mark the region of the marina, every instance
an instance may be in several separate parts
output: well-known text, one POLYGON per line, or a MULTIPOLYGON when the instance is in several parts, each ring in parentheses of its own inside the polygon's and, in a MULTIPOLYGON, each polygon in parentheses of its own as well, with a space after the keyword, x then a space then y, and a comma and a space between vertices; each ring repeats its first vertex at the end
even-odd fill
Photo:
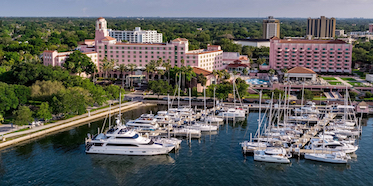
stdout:
MULTIPOLYGON (((86 154, 84 142, 87 133, 96 133, 98 127, 102 127, 103 120, 80 126, 32 141, 28 143, 2 150, 0 155, 1 159, 0 167, 1 185, 21 185, 30 184, 35 185, 48 184, 93 185, 107 184, 112 185, 132 185, 136 184, 147 185, 161 184, 166 185, 217 184, 251 184, 269 185, 280 183, 286 185, 306 185, 321 184, 328 185, 332 184, 341 185, 369 185, 372 181, 370 175, 372 169, 369 164, 373 152, 372 148, 373 118, 363 119, 363 132, 359 140, 359 149, 355 152, 356 156, 347 164, 334 164, 311 161, 303 158, 291 158, 291 164, 277 164, 254 161, 253 156, 247 156, 243 155, 237 144, 249 138, 249 134, 257 130, 257 120, 259 116, 259 112, 251 112, 244 121, 234 123, 230 122, 221 126, 216 134, 203 134, 200 139, 192 139, 190 144, 184 137, 179 150, 166 155, 152 156, 134 156, 91 154, 86 154)), ((128 120, 137 118, 144 113, 155 113, 159 110, 163 110, 166 108, 153 106, 139 108, 123 113, 123 119, 128 120)))

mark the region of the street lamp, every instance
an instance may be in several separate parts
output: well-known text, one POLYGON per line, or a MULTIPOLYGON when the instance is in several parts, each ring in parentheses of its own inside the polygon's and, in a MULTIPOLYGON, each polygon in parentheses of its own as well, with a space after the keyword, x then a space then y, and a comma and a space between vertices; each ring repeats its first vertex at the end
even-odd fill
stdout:
POLYGON ((322 94, 320 92, 320 106, 321 104, 321 96, 322 94))

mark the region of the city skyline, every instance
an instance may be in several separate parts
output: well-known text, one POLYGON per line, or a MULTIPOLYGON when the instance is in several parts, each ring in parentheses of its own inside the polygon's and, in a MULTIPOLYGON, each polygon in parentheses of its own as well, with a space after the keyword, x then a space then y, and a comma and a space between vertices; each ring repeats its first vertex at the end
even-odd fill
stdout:
POLYGON ((285 0, 281 1, 271 0, 233 0, 229 1, 225 0, 191 0, 187 1, 175 0, 112 0, 68 0, 54 1, 36 0, 32 1, 23 0, 5 1, 0 8, 0 17, 101 17, 99 16, 107 17, 230 17, 261 18, 271 15, 277 18, 299 18, 318 17, 322 16, 340 18, 373 18, 372 14, 369 14, 371 5, 373 5, 373 1, 363 0, 350 1, 344 0, 285 0))

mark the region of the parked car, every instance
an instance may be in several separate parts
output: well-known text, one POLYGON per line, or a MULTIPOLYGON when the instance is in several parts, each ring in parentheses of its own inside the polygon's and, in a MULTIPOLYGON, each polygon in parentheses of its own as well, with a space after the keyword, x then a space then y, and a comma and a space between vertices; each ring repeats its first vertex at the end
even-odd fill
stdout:
POLYGON ((327 105, 327 103, 323 101, 322 100, 321 105, 327 105))
POLYGON ((259 102, 259 100, 255 100, 252 102, 258 104, 259 102))
POLYGON ((243 99, 243 102, 246 103, 252 103, 254 102, 248 99, 243 99))
POLYGON ((168 98, 169 97, 163 97, 162 100, 166 100, 167 102, 168 98))
POLYGON ((192 101, 196 101, 195 102, 199 100, 196 98, 192 98, 192 101))
POLYGON ((289 104, 291 105, 295 105, 296 103, 296 101, 292 100, 292 102, 291 100, 289 104))

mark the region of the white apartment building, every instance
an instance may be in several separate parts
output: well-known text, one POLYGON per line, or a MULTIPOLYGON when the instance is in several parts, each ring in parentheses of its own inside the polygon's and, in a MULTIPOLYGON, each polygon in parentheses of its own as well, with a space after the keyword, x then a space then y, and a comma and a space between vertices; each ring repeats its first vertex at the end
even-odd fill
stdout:
POLYGON ((161 43, 163 42, 162 33, 157 33, 157 31, 155 30, 141 30, 141 28, 140 27, 136 27, 135 30, 131 31, 120 31, 116 30, 108 29, 109 33, 109 36, 114 38, 118 41, 122 41, 125 40, 131 43, 161 43))

